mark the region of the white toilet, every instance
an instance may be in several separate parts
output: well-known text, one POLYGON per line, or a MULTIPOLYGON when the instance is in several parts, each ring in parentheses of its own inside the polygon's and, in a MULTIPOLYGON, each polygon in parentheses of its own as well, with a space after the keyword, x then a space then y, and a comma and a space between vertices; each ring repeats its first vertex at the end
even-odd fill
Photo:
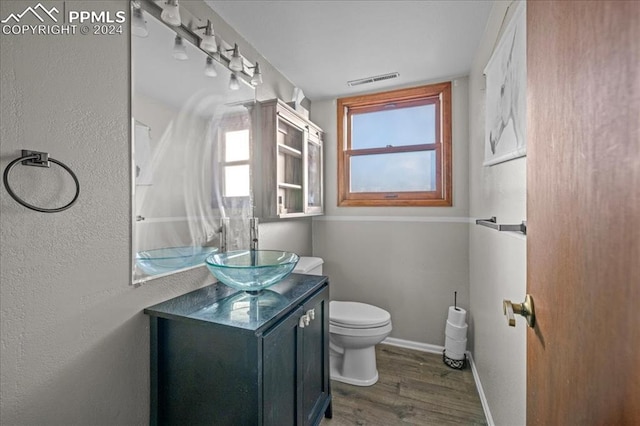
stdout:
MULTIPOLYGON (((378 374, 376 366, 375 345, 383 341, 392 331, 391 315, 386 311, 375 306, 357 302, 330 301, 330 373, 331 379, 358 386, 370 386, 376 383, 378 379, 378 374)), ((322 275, 322 269, 323 259, 315 257, 301 257, 293 272, 314 275, 322 275)))

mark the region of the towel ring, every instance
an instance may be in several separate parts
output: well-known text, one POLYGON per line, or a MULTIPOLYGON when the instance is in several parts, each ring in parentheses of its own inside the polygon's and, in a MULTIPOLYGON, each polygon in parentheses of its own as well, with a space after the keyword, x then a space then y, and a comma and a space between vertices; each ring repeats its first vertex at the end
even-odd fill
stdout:
POLYGON ((77 177, 69 167, 63 163, 48 156, 48 153, 28 150, 22 150, 22 157, 16 159, 9 163, 4 172, 3 177, 3 182, 6 189, 10 196, 16 201, 23 206, 36 211, 47 213, 54 213, 63 211, 71 207, 78 199, 80 192, 80 185, 77 177), (21 162, 25 166, 50 167, 50 162, 57 164, 68 172, 74 180, 76 187, 76 193, 72 200, 67 204, 61 207, 48 209, 32 205, 21 199, 12 189, 9 184, 9 176, 13 167, 21 162))

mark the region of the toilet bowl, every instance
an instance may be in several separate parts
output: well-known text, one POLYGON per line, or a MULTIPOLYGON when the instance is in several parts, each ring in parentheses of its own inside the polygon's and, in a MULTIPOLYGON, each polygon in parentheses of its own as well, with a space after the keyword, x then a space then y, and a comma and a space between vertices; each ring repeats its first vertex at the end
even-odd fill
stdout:
POLYGON ((390 315, 387 311, 372 305, 356 302, 330 301, 330 321, 329 325, 330 337, 330 371, 331 379, 358 386, 370 386, 376 383, 378 379, 378 374, 376 363, 375 346, 384 340, 392 332, 392 325, 390 315))
MULTIPOLYGON (((362 386, 370 386, 378 382, 378 373, 376 363, 375 346, 384 340, 392 332, 392 324, 390 314, 381 308, 363 303, 344 301, 331 301, 329 308, 330 364, 330 379, 353 385, 362 386)), ((293 272, 314 275, 322 275, 322 269, 323 259, 314 257, 301 257, 293 272)))

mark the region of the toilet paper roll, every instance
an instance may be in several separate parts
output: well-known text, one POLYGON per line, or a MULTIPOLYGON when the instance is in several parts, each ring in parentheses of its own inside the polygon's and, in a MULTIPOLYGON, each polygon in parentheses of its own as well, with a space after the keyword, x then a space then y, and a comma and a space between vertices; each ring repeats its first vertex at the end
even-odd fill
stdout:
POLYGON ((467 339, 461 340, 455 340, 445 335, 445 350, 458 354, 463 354, 466 350, 467 339))
POLYGON ((463 326, 466 322, 466 310, 458 307, 450 306, 448 316, 448 321, 457 326, 463 326))
POLYGON ((452 324, 448 319, 446 323, 445 335, 455 340, 463 340, 467 338, 467 332, 468 327, 467 323, 462 326, 457 326, 452 324))
POLYGON ((445 355, 449 358, 455 360, 460 360, 464 359, 464 353, 457 353, 447 350, 445 350, 445 355))

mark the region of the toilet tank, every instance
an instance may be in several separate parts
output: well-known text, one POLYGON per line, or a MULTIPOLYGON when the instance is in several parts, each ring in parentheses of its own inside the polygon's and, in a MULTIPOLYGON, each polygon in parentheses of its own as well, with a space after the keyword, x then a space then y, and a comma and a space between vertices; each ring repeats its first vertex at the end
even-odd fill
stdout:
POLYGON ((297 264, 293 272, 296 273, 312 275, 323 275, 323 259, 318 257, 301 257, 297 264))

